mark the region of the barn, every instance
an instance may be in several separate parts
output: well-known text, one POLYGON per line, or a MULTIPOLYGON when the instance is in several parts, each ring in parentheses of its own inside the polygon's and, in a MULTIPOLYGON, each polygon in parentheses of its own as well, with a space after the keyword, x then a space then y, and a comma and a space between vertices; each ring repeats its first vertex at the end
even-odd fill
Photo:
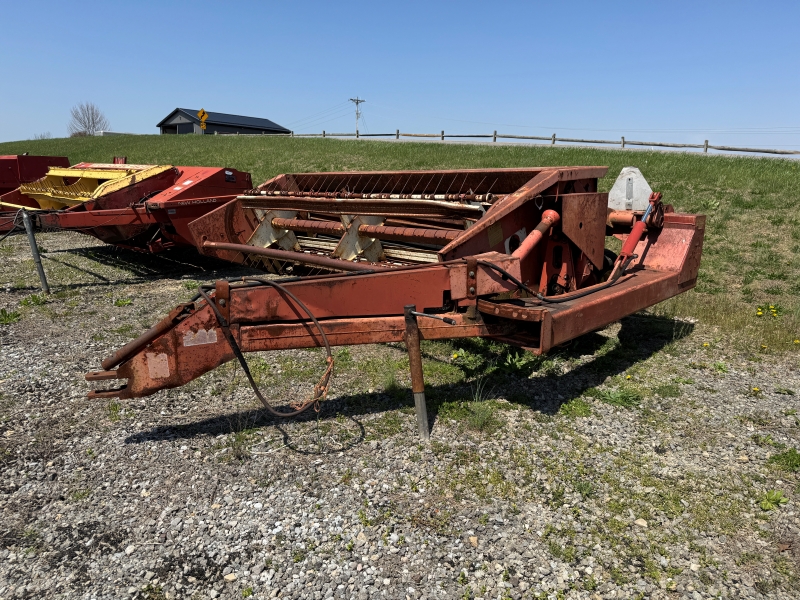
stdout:
POLYGON ((283 127, 268 119, 236 115, 207 111, 208 116, 205 121, 206 127, 204 131, 201 127, 201 120, 198 115, 199 110, 180 108, 176 108, 157 124, 161 134, 253 134, 260 135, 291 134, 290 130, 283 127))

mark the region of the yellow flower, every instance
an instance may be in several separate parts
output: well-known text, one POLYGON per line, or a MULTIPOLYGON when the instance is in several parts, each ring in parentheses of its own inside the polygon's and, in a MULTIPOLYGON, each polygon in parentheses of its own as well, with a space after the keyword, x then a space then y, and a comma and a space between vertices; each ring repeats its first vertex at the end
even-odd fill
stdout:
POLYGON ((453 360, 454 359, 458 358, 458 354, 457 353, 453 353, 452 356, 453 360))
POLYGON ((774 309, 775 307, 774 305, 770 305, 769 307, 770 309, 774 309))
POLYGON ((626 378, 628 380, 629 380, 633 377, 631 375, 627 375, 626 378))
POLYGON ((800 344, 800 339, 795 339, 794 342, 794 344, 800 344))
POLYGON ((756 393, 760 392, 760 388, 756 387, 753 387, 752 390, 755 394, 756 393))
POLYGON ((707 342, 705 342, 704 344, 703 342, 703 347, 708 347, 711 345, 707 342))
POLYGON ((762 344, 761 347, 763 349, 767 349, 767 345, 762 344))

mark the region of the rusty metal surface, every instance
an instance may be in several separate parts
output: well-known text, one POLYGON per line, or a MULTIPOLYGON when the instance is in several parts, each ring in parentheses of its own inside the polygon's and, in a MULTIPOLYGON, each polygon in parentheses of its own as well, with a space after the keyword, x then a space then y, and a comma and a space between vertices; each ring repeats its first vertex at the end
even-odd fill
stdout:
POLYGON ((247 245, 205 241, 202 248, 264 256, 269 258, 287 261, 292 261, 346 271, 368 271, 381 270, 386 267, 374 265, 338 260, 323 256, 273 249, 263 248, 247 245))
MULTIPOLYGON (((549 188, 558 182, 558 171, 551 169, 538 173, 515 192, 510 194, 500 203, 496 203, 485 217, 457 240, 452 242, 442 249, 439 254, 442 260, 447 260, 461 256, 466 256, 482 251, 497 249, 502 249, 503 240, 516 232, 525 224, 524 215, 518 209, 527 202, 542 194, 549 188)), ((531 223, 528 227, 532 227, 536 223, 531 223)))
POLYGON ((244 208, 267 210, 301 210, 340 215, 359 215, 382 216, 388 215, 405 216, 471 217, 478 218, 484 213, 481 208, 473 205, 434 200, 342 199, 333 201, 323 197, 283 197, 239 196, 244 208))
POLYGON ((345 191, 334 192, 298 191, 281 190, 265 191, 257 190, 246 191, 242 196, 255 196, 260 195, 274 197, 316 198, 337 199, 380 199, 403 200, 433 200, 457 202, 477 202, 490 204, 505 197, 492 194, 424 194, 364 193, 356 193, 345 191))
MULTIPOLYGON (((662 223, 649 221, 641 241, 636 235, 637 216, 631 211, 608 212, 605 194, 597 194, 597 178, 606 171, 598 166, 536 169, 410 172, 289 174, 278 176, 258 188, 259 195, 235 200, 188 224, 202 253, 255 265, 259 259, 276 269, 285 261, 303 262, 335 271, 355 272, 293 279, 276 286, 257 281, 235 284, 220 282, 197 302, 180 306, 156 327, 103 362, 104 371, 87 374, 89 381, 128 380, 124 388, 95 392, 95 397, 137 397, 185 384, 243 352, 299 348, 334 345, 406 341, 412 355, 418 339, 448 339, 477 336, 503 341, 539 353, 688 289, 695 284, 702 248, 705 217, 665 212, 662 223), (607 223, 617 232, 634 233, 628 243, 636 257, 622 277, 600 284, 607 223), (428 201, 460 210, 465 207, 482 211, 476 220, 450 214, 395 213, 398 206, 428 201), (433 264, 410 266, 395 257, 433 251, 442 246, 433 264), (433 200, 360 197, 356 194, 441 196, 433 200), (497 194, 486 210, 470 202, 497 194), (408 306, 419 311, 409 327, 408 306), (447 318, 446 323, 424 315, 447 318), (380 213, 388 205, 394 213, 380 213)), ((416 374, 414 394, 422 394, 421 372, 416 374)))
POLYGON ((585 194, 567 194, 562 197, 561 227, 564 234, 586 255, 593 265, 599 269, 603 266, 603 256, 604 247, 608 198, 608 194, 595 193, 585 194))
MULTIPOLYGON (((443 229, 435 229, 420 227, 409 227, 361 224, 358 228, 358 233, 365 236, 390 241, 435 244, 439 243, 443 245, 457 238, 464 230, 443 229)), ((325 220, 317 220, 275 217, 271 222, 275 228, 334 236, 342 236, 347 228, 340 222, 325 220)))

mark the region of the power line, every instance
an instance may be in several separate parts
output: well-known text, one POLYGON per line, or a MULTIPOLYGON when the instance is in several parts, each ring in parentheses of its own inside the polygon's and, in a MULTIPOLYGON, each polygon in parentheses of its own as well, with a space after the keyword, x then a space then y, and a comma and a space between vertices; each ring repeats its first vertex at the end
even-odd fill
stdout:
POLYGON ((359 118, 361 117, 360 104, 367 101, 366 100, 358 98, 358 96, 355 98, 350 98, 349 101, 354 103, 355 105, 356 129, 356 133, 358 133, 358 126, 359 118))
MULTIPOLYGON (((529 129, 539 129, 551 131, 559 130, 566 131, 615 132, 624 131, 630 133, 702 133, 755 135, 760 134, 785 135, 795 135, 800 134, 800 126, 744 127, 735 127, 724 129, 703 129, 683 128, 661 129, 632 129, 624 127, 599 129, 588 127, 564 127, 549 125, 526 125, 457 119, 434 115, 425 115, 429 118, 440 120, 457 122, 529 129)), ((384 108, 400 112, 405 110, 400 108, 379 104, 372 104, 373 108, 384 108)))
POLYGON ((331 121, 340 119, 349 114, 349 108, 344 108, 336 112, 328 114, 303 124, 296 129, 306 130, 313 127, 317 127, 331 121))
POLYGON ((322 117, 328 116, 328 113, 338 112, 342 110, 344 107, 349 106, 346 101, 339 104, 329 108, 312 114, 305 117, 292 122, 288 123, 288 125, 294 125, 308 121, 315 121, 322 117))

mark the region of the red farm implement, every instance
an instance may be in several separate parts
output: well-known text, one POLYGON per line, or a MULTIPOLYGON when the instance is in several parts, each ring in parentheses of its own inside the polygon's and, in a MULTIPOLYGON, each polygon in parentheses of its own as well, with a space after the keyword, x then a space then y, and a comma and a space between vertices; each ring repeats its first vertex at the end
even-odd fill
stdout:
MULTIPOLYGON (((13 191, 23 184, 35 181, 43 177, 50 167, 69 167, 69 161, 66 157, 18 155, 2 155, 0 159, 0 197, 13 191)), ((14 229, 17 211, 7 212, 0 207, 0 235, 14 229)))
POLYGON ((40 230, 75 231, 91 235, 107 243, 138 250, 156 252, 172 246, 194 246, 193 239, 187 224, 213 209, 230 201, 252 185, 250 174, 231 169, 208 167, 176 167, 169 165, 148 165, 81 163, 76 165, 52 167, 40 178, 20 184, 18 188, 0 196, 6 230, 15 225, 15 215, 22 210, 29 211, 40 230))
POLYGON ((0 159, 0 196, 17 188, 22 184, 34 181, 44 176, 50 167, 69 167, 69 161, 67 157, 16 155, 2 155, 0 159))
POLYGON ((287 416, 317 405, 326 395, 333 366, 331 346, 405 341, 409 353, 413 392, 422 436, 428 435, 419 340, 482 337, 503 341, 538 354, 694 287, 701 257, 705 217, 674 213, 649 186, 637 169, 625 169, 609 194, 597 192, 597 181, 607 173, 604 167, 540 168, 443 171, 283 174, 188 224, 201 253, 281 272, 303 266, 304 276, 281 280, 253 277, 202 287, 194 301, 179 305, 150 330, 101 362, 104 370, 87 374, 88 381, 128 380, 122 388, 90 392, 90 397, 136 398, 185 384, 228 361, 238 359, 265 408, 275 414, 287 416), (287 406, 272 407, 269 391, 258 390, 244 356, 251 351, 326 347, 327 369, 311 397, 287 406), (604 249, 609 234, 625 240, 618 257, 604 249))

